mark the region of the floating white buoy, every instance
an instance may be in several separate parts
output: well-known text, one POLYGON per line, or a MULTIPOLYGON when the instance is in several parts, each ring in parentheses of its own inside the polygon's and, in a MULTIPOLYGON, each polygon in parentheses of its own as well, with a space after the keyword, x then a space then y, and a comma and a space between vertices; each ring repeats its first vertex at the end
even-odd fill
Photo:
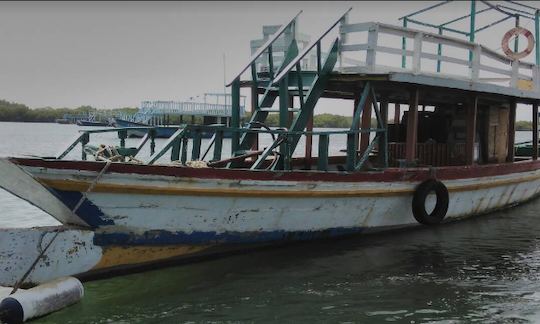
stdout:
POLYGON ((84 294, 84 290, 83 286, 79 280, 73 277, 63 277, 46 283, 27 290, 19 290, 15 293, 3 299, 0 305, 0 321, 6 323, 21 323, 29 319, 45 315, 61 309, 73 304, 81 300, 84 294))

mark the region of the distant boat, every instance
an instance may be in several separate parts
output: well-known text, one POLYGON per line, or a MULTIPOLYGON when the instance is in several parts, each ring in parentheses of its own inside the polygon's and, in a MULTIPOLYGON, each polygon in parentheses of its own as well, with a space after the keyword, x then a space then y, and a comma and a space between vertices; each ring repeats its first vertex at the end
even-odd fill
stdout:
POLYGON ((75 123, 79 126, 99 126, 101 127, 106 126, 110 126, 108 122, 93 121, 87 120, 79 120, 75 123))
POLYGON ((59 124, 70 124, 69 120, 64 118, 58 118, 60 119, 56 119, 55 122, 59 124))

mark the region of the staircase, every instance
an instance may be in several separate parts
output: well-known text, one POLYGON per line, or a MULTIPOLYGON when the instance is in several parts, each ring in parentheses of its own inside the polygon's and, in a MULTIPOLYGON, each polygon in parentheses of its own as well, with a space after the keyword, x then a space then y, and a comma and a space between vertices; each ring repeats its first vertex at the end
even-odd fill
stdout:
MULTIPOLYGON (((333 40, 327 55, 323 58, 323 54, 321 50, 321 40, 344 19, 351 9, 349 9, 335 21, 314 41, 299 53, 298 45, 294 36, 296 20, 301 12, 280 28, 252 57, 250 62, 231 84, 233 97, 239 95, 240 75, 251 66, 252 88, 252 93, 262 94, 262 99, 255 101, 256 105, 250 120, 239 139, 233 138, 232 149, 232 156, 240 156, 246 154, 256 143, 257 133, 248 131, 252 129, 261 129, 270 113, 279 113, 279 126, 283 129, 283 133, 275 139, 273 144, 266 148, 250 169, 261 169, 265 164, 265 160, 279 146, 278 160, 272 164, 272 169, 288 169, 292 155, 295 150, 302 135, 306 128, 318 101, 323 94, 331 73, 337 63, 339 38, 333 40), (282 34, 291 35, 289 44, 284 53, 284 57, 278 68, 273 66, 272 46, 282 34), (315 69, 302 70, 302 61, 312 50, 316 50, 316 59, 317 63, 315 69), (258 73, 256 63, 263 54, 267 54, 268 73, 258 73), (294 96, 298 97, 299 107, 292 106, 294 96), (277 98, 279 102, 279 108, 273 108, 277 98)), ((240 166, 240 162, 230 163, 229 167, 240 166)))

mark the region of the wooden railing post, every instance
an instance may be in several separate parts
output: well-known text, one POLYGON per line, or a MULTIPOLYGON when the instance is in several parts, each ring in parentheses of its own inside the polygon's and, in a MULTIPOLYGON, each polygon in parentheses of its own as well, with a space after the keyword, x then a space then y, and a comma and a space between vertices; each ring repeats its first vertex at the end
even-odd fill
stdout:
POLYGON ((513 162, 515 153, 514 154, 515 136, 515 130, 516 108, 516 101, 512 100, 510 104, 509 119, 508 133, 507 162, 513 162))
POLYGON ((512 61, 511 65, 512 71, 511 78, 510 87, 516 88, 518 83, 519 77, 519 62, 516 58, 516 60, 512 61))
POLYGON ((412 65, 414 74, 415 73, 419 73, 421 69, 421 55, 422 49, 423 33, 419 32, 418 31, 415 35, 414 40, 414 45, 413 58, 412 65))
POLYGON ((465 150, 466 164, 471 166, 474 162, 474 156, 476 128, 477 106, 477 100, 478 102, 477 96, 473 96, 475 97, 469 99, 467 103, 467 108, 466 131, 466 143, 465 150))
POLYGON ((319 137, 318 161, 318 170, 325 171, 329 170, 328 169, 328 156, 329 136, 326 134, 320 134, 319 137))
POLYGON ((367 40, 368 48, 366 54, 366 64, 368 68, 372 69, 375 67, 376 63, 376 54, 378 39, 378 25, 374 24, 369 28, 368 35, 368 42, 367 40))
MULTIPOLYGON (((231 97, 231 109, 232 107, 231 115, 230 128, 240 128, 240 78, 238 77, 232 82, 231 97)), ((239 144, 239 133, 233 131, 231 141, 231 155, 233 158, 238 150, 239 144)))
POLYGON ((474 47, 471 69, 471 78, 473 82, 474 82, 478 81, 479 77, 480 70, 481 56, 481 46, 477 44, 474 47))
POLYGON ((412 165, 415 163, 416 155, 417 138, 418 118, 419 89, 416 88, 410 91, 410 99, 408 115, 407 127, 406 148, 406 153, 405 155, 407 164, 412 165))
POLYGON ((538 102, 534 102, 532 112, 533 110, 532 123, 533 130, 532 139, 532 146, 533 150, 532 157, 533 161, 538 159, 538 102))
POLYGON ((388 167, 388 101, 384 100, 380 102, 380 110, 382 122, 382 125, 379 125, 379 129, 380 128, 386 129, 383 133, 379 135, 378 150, 379 162, 384 168, 388 167))

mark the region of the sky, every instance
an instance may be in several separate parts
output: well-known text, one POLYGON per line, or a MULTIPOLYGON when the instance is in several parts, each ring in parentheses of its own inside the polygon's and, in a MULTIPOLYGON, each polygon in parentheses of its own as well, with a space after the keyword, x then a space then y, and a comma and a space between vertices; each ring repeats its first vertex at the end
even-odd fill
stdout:
MULTIPOLYGON (((299 30, 314 37, 342 14, 348 7, 353 7, 349 18, 350 22, 377 21, 399 25, 398 17, 435 3, 434 1, 373 1, 357 2, 335 1, 295 2, 280 1, 276 2, 145 2, 139 1, 129 2, 99 1, 95 2, 0 2, 0 98, 25 104, 31 107, 73 107, 88 105, 100 108, 134 107, 144 100, 182 100, 208 92, 223 92, 224 77, 229 81, 250 59, 249 40, 261 38, 263 25, 281 24, 301 10, 299 30)), ((469 2, 458 2, 443 10, 438 9, 419 17, 435 22, 453 18, 469 9, 469 2)), ((505 31, 512 27, 513 22, 508 21, 497 28, 477 35, 480 42, 500 51, 500 40, 505 31)), ((350 115, 353 106, 341 103, 323 105, 322 112, 350 115)), ((499 18, 495 13, 478 18, 478 24, 499 18)), ((522 24, 533 31, 534 25, 527 21, 522 24)), ((518 111, 518 119, 527 119, 527 116, 518 111)), ((530 5, 535 5, 534 1, 522 1, 530 5)))

